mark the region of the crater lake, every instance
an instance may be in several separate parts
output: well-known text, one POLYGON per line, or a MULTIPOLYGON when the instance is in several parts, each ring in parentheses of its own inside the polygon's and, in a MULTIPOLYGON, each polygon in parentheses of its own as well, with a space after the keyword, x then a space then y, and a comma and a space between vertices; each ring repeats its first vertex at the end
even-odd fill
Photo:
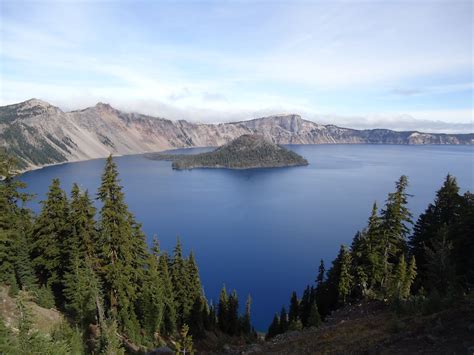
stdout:
MULTIPOLYGON (((324 259, 327 269, 336 255, 341 243, 349 244, 355 233, 365 226, 374 200, 382 207, 388 193, 394 191, 394 182, 403 174, 409 177, 410 208, 415 219, 435 197, 435 193, 441 186, 448 172, 456 177, 462 192, 474 189, 473 146, 435 146, 357 145, 297 145, 288 147, 307 159, 310 166, 270 169, 237 170, 217 169, 198 169, 190 171, 171 170, 171 162, 149 160, 143 155, 124 156, 116 158, 127 204, 138 221, 142 223, 149 242, 156 233, 163 249, 171 252, 179 235, 187 254, 192 248, 198 263, 206 296, 216 301, 224 283, 228 289, 237 289, 242 307, 249 293, 252 297, 252 321, 257 330, 266 330, 273 316, 283 305, 287 306, 292 290, 299 292, 309 283, 315 280, 320 259, 324 259)), ((28 204, 36 211, 40 211, 39 201, 43 199, 53 178, 59 178, 63 188, 69 193, 73 182, 77 182, 95 198, 105 159, 52 166, 22 174, 20 179, 27 183, 27 192, 36 194, 36 198, 28 204)), ((193 153, 211 150, 203 148, 180 150, 177 152, 193 153)))

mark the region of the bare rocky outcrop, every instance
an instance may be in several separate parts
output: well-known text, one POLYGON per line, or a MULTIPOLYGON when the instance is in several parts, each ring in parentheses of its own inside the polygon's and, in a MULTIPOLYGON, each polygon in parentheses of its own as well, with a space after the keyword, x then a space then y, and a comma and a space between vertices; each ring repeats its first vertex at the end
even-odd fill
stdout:
POLYGON ((21 103, 0 107, 0 144, 19 159, 22 169, 32 169, 51 164, 84 160, 105 157, 111 154, 121 155, 161 151, 169 149, 187 147, 220 146, 244 134, 258 134, 277 144, 331 144, 335 143, 358 144, 364 143, 379 144, 474 144, 474 134, 435 134, 415 132, 398 132, 384 129, 368 130, 357 130, 328 125, 322 125, 302 119, 299 115, 279 115, 238 122, 215 124, 199 124, 182 120, 176 121, 134 113, 122 112, 104 103, 78 111, 66 112, 44 101, 32 99, 21 103))

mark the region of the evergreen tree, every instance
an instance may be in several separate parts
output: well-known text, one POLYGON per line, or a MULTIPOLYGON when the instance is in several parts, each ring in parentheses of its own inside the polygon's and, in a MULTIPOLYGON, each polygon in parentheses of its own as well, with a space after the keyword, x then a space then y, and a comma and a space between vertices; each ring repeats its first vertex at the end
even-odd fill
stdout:
POLYGON ((424 285, 430 292, 436 292, 442 296, 452 294, 456 287, 456 274, 455 265, 452 260, 452 253, 453 247, 452 242, 447 239, 448 228, 445 224, 438 233, 436 237, 432 242, 430 246, 426 248, 426 264, 425 268, 426 272, 426 277, 424 285))
POLYGON ((378 214, 378 207, 375 201, 372 208, 371 216, 369 217, 368 224, 365 234, 365 239, 366 243, 364 252, 365 254, 364 260, 367 264, 363 270, 367 277, 368 287, 369 289, 373 289, 377 285, 381 285, 384 275, 385 268, 384 261, 384 256, 385 248, 383 234, 381 228, 382 221, 378 214))
POLYGON ((189 297, 188 299, 190 284, 187 272, 187 264, 183 258, 181 242, 178 237, 174 251, 172 260, 170 274, 172 282, 177 313, 178 324, 182 325, 187 318, 191 309, 194 299, 189 297))
POLYGON ((163 313, 163 320, 161 326, 161 332, 164 334, 171 335, 176 331, 177 327, 177 317, 174 299, 173 291, 173 287, 170 275, 169 276, 168 265, 169 263, 167 254, 163 253, 159 258, 159 266, 160 278, 162 283, 163 305, 164 308, 163 313))
POLYGON ((8 156, 0 149, 0 261, 0 282, 10 285, 10 292, 14 293, 19 288, 33 288, 35 280, 29 255, 30 251, 30 246, 27 239, 31 228, 31 212, 22 206, 32 197, 19 191, 27 186, 15 177, 16 173, 16 164, 15 160, 8 156))
POLYGON ((279 334, 280 334, 280 328, 279 319, 277 314, 275 314, 271 324, 270 325, 267 332, 266 337, 267 340, 272 338, 279 334))
POLYGON ((71 231, 71 235, 69 239, 69 243, 67 257, 68 261, 72 261, 76 255, 81 259, 88 259, 95 270, 99 268, 99 261, 98 259, 100 251, 98 248, 98 233, 95 218, 96 210, 90 198, 87 190, 82 194, 78 185, 74 183, 71 193, 69 220, 71 231))
POLYGON ((193 252, 191 251, 189 256, 185 263, 186 272, 188 279, 188 292, 187 298, 193 300, 199 299, 203 298, 202 286, 200 280, 198 268, 195 260, 193 252))
POLYGON ((285 307, 282 307, 280 314, 279 321, 279 327, 277 333, 280 334, 284 333, 288 330, 289 326, 288 316, 286 311, 285 307))
POLYGON ((251 306, 252 300, 250 295, 248 295, 246 303, 245 312, 245 314, 242 320, 242 324, 241 328, 244 335, 248 335, 250 334, 252 330, 251 321, 251 306))
POLYGON ((196 353, 195 352, 193 348, 193 343, 192 336, 189 335, 189 329, 188 325, 184 324, 183 325, 180 332, 180 338, 178 342, 177 344, 176 342, 176 354, 181 354, 185 355, 188 354, 192 355, 196 353))
POLYGON ((431 248, 432 244, 440 229, 444 226, 448 228, 446 237, 449 241, 452 237, 450 231, 451 227, 456 224, 463 210, 462 205, 463 200, 459 193, 459 189, 456 179, 452 176, 448 174, 441 188, 437 191, 434 203, 429 205, 425 212, 421 214, 414 228, 413 234, 410 238, 409 243, 411 247, 411 253, 415 256, 419 269, 420 282, 427 276, 425 267, 427 260, 426 248, 431 248))
POLYGON ((236 290, 233 290, 228 299, 227 319, 228 329, 228 334, 232 336, 239 335, 239 318, 238 311, 239 309, 238 298, 236 290))
POLYGON ((391 296, 397 299, 404 299, 402 294, 404 289, 404 285, 406 278, 407 267, 404 254, 402 254, 392 276, 392 281, 391 285, 390 296, 391 296))
POLYGON ((98 193, 98 198, 102 203, 102 208, 100 212, 99 226, 100 272, 103 280, 104 294, 110 316, 118 321, 119 328, 125 331, 133 339, 139 332, 134 306, 139 290, 139 286, 143 284, 143 271, 145 263, 146 247, 143 235, 140 230, 140 226, 136 224, 124 200, 124 195, 119 182, 117 168, 111 156, 107 160, 98 193))
POLYGON ((341 304, 346 304, 347 298, 350 294, 353 280, 353 278, 350 272, 351 266, 351 256, 347 249, 343 246, 341 246, 340 272, 339 276, 338 285, 338 299, 341 304))
POLYGON ((474 255, 474 194, 467 192, 462 196, 462 203, 459 217, 455 224, 450 229, 453 243, 452 258, 456 268, 457 279, 465 290, 467 290, 474 285, 474 258, 471 256, 474 255))
POLYGON ((228 297, 225 285, 224 285, 220 293, 218 308, 217 314, 218 324, 220 330, 225 333, 228 333, 229 329, 229 297, 228 297))
POLYGON ((318 310, 317 305, 315 301, 313 301, 311 305, 309 315, 306 326, 309 327, 319 327, 321 324, 322 323, 320 315, 318 310))
POLYGON ((410 295, 411 291, 411 288, 413 284, 417 274, 417 268, 415 258, 416 257, 412 256, 409 263, 407 267, 406 277, 403 283, 402 288, 402 297, 403 299, 407 299, 410 295))
POLYGON ((64 277, 64 288, 65 306, 66 310, 83 331, 90 324, 95 322, 96 318, 96 301, 100 296, 100 286, 99 281, 93 269, 92 262, 88 259, 82 259, 76 254, 72 262, 70 269, 64 277))
POLYGON ((310 312, 312 301, 312 292, 309 286, 310 285, 308 285, 303 293, 299 308, 299 318, 300 318, 303 325, 304 326, 306 326, 310 312))
POLYGON ((406 252, 407 248, 406 243, 406 239, 410 230, 408 225, 412 223, 411 214, 407 207, 408 199, 409 195, 406 191, 408 184, 408 180, 406 176, 402 175, 396 183, 396 191, 388 194, 388 196, 385 207, 382 211, 380 227, 384 245, 383 255, 384 269, 384 277, 382 283, 389 281, 391 272, 398 259, 401 254, 406 252))
POLYGON ((164 317, 163 288, 162 290, 163 283, 160 276, 159 263, 159 250, 155 239, 152 251, 148 257, 148 264, 145 272, 145 276, 141 294, 138 302, 138 307, 142 324, 146 334, 150 340, 154 340, 154 334, 160 331, 162 322, 164 317))
POLYGON ((66 270, 64 255, 64 251, 69 249, 69 238, 70 234, 69 217, 69 208, 67 198, 65 192, 61 189, 59 179, 53 179, 46 200, 41 202, 43 206, 40 214, 35 223, 33 233, 32 262, 41 286, 51 287, 58 301, 62 303, 62 278, 66 270))
POLYGON ((318 289, 322 288, 323 283, 325 279, 325 267, 323 259, 320 260, 320 265, 318 270, 318 274, 316 280, 316 286, 318 289))
POLYGON ((202 297, 196 297, 189 315, 188 319, 189 329, 194 338, 203 338, 205 333, 205 322, 208 317, 207 313, 205 310, 206 306, 202 297))
POLYGON ((289 314, 288 312, 289 323, 297 321, 299 318, 300 311, 299 310, 299 301, 297 297, 297 295, 295 291, 293 291, 290 301, 289 314))

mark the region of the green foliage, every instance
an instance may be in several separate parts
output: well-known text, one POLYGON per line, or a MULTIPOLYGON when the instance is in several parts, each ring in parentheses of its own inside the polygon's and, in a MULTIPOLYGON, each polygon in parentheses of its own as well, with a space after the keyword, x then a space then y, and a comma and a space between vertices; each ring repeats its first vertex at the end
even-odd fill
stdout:
POLYGON ((346 304, 347 298, 350 294, 353 281, 353 277, 350 272, 351 268, 351 256, 348 250, 343 246, 341 246, 340 255, 340 271, 338 283, 338 289, 337 287, 339 300, 342 304, 346 304))
POLYGON ((408 184, 408 178, 403 175, 396 183, 396 191, 388 194, 387 200, 385 206, 381 214, 381 221, 380 230, 383 240, 383 257, 384 269, 383 286, 388 286, 394 266, 396 265, 401 254, 407 251, 406 239, 410 231, 409 225, 413 223, 411 219, 412 216, 407 207, 408 199, 409 195, 406 191, 408 184))
POLYGON ((140 227, 134 220, 125 203, 122 188, 119 184, 117 168, 110 155, 107 160, 97 198, 103 203, 100 212, 98 246, 100 258, 100 266, 99 273, 102 278, 102 282, 106 304, 110 317, 118 321, 119 328, 125 331, 133 340, 138 332, 134 304, 138 297, 139 287, 143 282, 143 272, 145 264, 146 246, 140 227))
POLYGON ((219 329, 226 334, 229 330, 228 318, 229 306, 229 299, 225 285, 224 285, 220 293, 218 307, 217 316, 219 329))
POLYGON ((320 326, 322 322, 321 317, 318 310, 316 302, 313 302, 311 306, 307 323, 306 327, 318 327, 320 326))
MULTIPOLYGON (((408 179, 404 175, 397 181, 395 192, 389 194, 384 208, 379 217, 377 205, 374 203, 367 227, 353 237, 350 253, 343 245, 325 276, 324 264, 321 260, 315 288, 306 287, 300 305, 299 319, 305 327, 318 323, 318 314, 324 317, 332 310, 344 305, 350 298, 356 300, 364 298, 387 299, 397 313, 417 313, 430 314, 450 305, 474 284, 474 197, 468 192, 461 196, 455 178, 448 175, 443 185, 436 195, 436 199, 418 219, 408 245, 406 239, 410 232, 411 214, 407 207, 408 195, 407 191, 408 179)), ((285 330, 276 330, 275 319, 269 330, 270 337, 285 330)), ((291 307, 295 308, 297 303, 296 293, 292 293, 291 307)), ((281 324, 286 314, 282 312, 279 322, 281 324)), ((282 328, 287 329, 296 326, 291 324, 282 328)))
POLYGON ((299 313, 299 308, 300 304, 296 293, 297 292, 293 291, 290 301, 290 305, 288 315, 289 322, 293 322, 297 320, 299 317, 300 311, 299 313))
POLYGON ((210 168, 217 168, 221 167, 238 169, 247 168, 272 167, 308 165, 307 160, 294 152, 265 140, 264 137, 256 135, 243 135, 227 144, 222 146, 211 152, 192 155, 167 155, 161 154, 151 157, 155 159, 168 160, 173 160, 172 167, 175 169, 187 169, 207 167, 210 168))
POLYGON ((280 334, 280 328, 279 319, 277 314, 275 314, 273 319, 269 327, 267 332, 266 337, 267 340, 272 338, 279 334, 280 334))
POLYGON ((193 348, 193 342, 192 338, 193 337, 188 334, 189 330, 189 328, 187 324, 183 324, 181 328, 179 341, 176 344, 176 354, 184 354, 182 355, 188 354, 192 355, 196 353, 195 352, 193 348))
POLYGON ((118 329, 116 321, 110 320, 103 324, 101 331, 101 335, 98 352, 99 354, 110 355, 122 355, 126 353, 123 347, 118 333, 118 329))
POLYGON ((172 281, 168 269, 168 257, 165 253, 159 257, 159 265, 160 278, 162 282, 163 302, 164 312, 163 316, 163 320, 161 324, 161 332, 165 334, 172 334, 176 331, 177 327, 177 319, 176 308, 174 300, 174 294, 172 281))
POLYGON ((32 263, 41 286, 50 285, 58 297, 61 289, 61 280, 65 270, 64 258, 66 253, 69 248, 69 238, 70 230, 68 221, 69 219, 69 208, 66 195, 61 188, 59 179, 53 179, 46 200, 41 202, 43 206, 41 212, 34 225, 33 234, 32 263))
POLYGON ((32 287, 35 282, 29 256, 29 244, 27 240, 31 223, 31 213, 27 209, 23 207, 24 203, 30 199, 30 196, 19 191, 27 186, 23 183, 15 178, 16 172, 17 162, 13 159, 7 156, 4 151, 0 148, 0 261, 0 282, 11 286, 10 291, 14 294, 21 288, 28 287, 32 287))
POLYGON ((92 267, 90 259, 81 259, 76 255, 72 263, 71 268, 64 277, 64 294, 66 303, 65 307, 68 313, 83 330, 90 324, 95 321, 96 313, 96 302, 100 295, 100 286, 99 281, 92 267))
POLYGON ((51 289, 47 284, 46 286, 42 286, 34 290, 35 298, 36 303, 40 306, 49 309, 54 307, 55 305, 55 301, 53 293, 51 289))
MULTIPOLYGON (((206 330, 215 330, 217 325, 216 309, 209 307, 203 293, 197 265, 193 253, 184 259, 179 239, 171 262, 166 253, 161 252, 156 237, 149 252, 141 227, 128 210, 118 178, 118 172, 111 156, 107 160, 98 194, 102 206, 97 223, 95 210, 87 191, 82 192, 75 183, 68 200, 57 179, 53 180, 39 216, 33 223, 31 211, 22 206, 30 197, 18 191, 25 186, 14 177, 13 162, 0 153, 0 174, 4 177, 0 182, 0 254, 0 282, 8 284, 11 295, 18 295, 18 307, 21 313, 18 336, 8 330, 2 321, 0 325, 0 352, 10 354, 37 352, 47 354, 77 354, 88 352, 107 354, 124 354, 123 343, 132 348, 136 345, 153 345, 162 342, 163 337, 175 337, 178 323, 191 325, 182 336, 187 352, 191 351, 188 332, 197 337, 204 337, 206 330), (39 306, 64 310, 75 329, 64 323, 48 336, 41 335, 33 330, 30 312, 23 301, 26 293, 21 290, 30 290, 39 306)), ((228 334, 249 336, 253 332, 250 321, 250 298, 244 317, 238 315, 238 298, 235 291, 226 299, 223 325, 228 334)))

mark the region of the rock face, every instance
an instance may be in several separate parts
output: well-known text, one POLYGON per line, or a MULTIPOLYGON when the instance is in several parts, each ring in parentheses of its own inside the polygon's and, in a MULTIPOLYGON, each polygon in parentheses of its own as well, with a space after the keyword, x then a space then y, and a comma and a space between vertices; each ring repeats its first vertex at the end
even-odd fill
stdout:
POLYGON ((247 134, 239 137, 211 152, 191 155, 156 155, 155 159, 173 160, 172 167, 178 170, 200 168, 220 168, 239 169, 270 168, 296 166, 308 165, 308 161, 294 152, 273 143, 260 135, 252 134, 247 134))
POLYGON ((103 103, 79 111, 65 112, 54 106, 40 100, 32 99, 21 103, 0 107, 0 145, 17 157, 23 169, 31 169, 55 163, 84 160, 105 157, 111 154, 129 154, 153 152, 176 148, 191 147, 219 146, 245 134, 258 134, 277 144, 369 143, 378 144, 474 144, 474 134, 434 134, 415 132, 399 132, 381 129, 371 130, 358 130, 343 128, 331 125, 322 125, 304 120, 299 115, 290 115, 274 116, 232 123, 212 124, 198 124, 181 120, 175 121, 133 113, 125 113, 103 103))

